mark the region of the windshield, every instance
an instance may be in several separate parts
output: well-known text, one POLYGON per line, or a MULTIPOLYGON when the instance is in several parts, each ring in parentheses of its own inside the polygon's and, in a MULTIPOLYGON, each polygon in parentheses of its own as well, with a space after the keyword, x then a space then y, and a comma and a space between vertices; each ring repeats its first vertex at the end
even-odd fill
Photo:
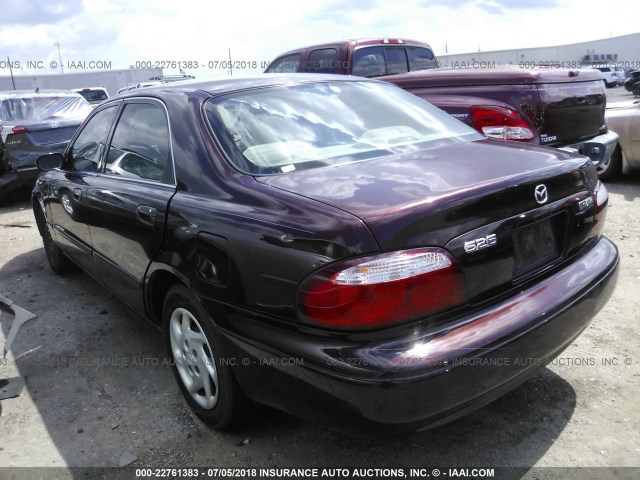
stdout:
POLYGON ((44 95, 33 95, 21 97, 13 97, 5 98, 0 101, 0 120, 3 123, 35 123, 41 121, 53 119, 66 120, 83 120, 91 111, 91 107, 81 96, 77 95, 59 96, 43 94, 44 95))
POLYGON ((234 165, 244 172, 258 175, 279 174, 305 169, 353 162, 450 143, 473 141, 483 137, 475 131, 432 105, 392 85, 363 81, 336 81, 274 87, 238 92, 211 99, 206 105, 205 112, 214 133, 234 165))

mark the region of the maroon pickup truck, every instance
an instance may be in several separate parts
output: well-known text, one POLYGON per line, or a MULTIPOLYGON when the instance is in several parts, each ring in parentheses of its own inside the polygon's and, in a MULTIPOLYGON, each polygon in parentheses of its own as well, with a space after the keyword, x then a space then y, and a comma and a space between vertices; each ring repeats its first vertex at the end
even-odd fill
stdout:
POLYGON ((606 180, 611 157, 617 143, 618 134, 607 130, 604 117, 606 102, 605 88, 599 71, 552 69, 525 70, 514 66, 495 66, 487 63, 474 65, 464 69, 441 68, 429 45, 423 42, 404 39, 369 39, 365 40, 350 40, 311 46, 290 51, 279 56, 266 68, 266 73, 292 72, 327 73, 376 77, 395 84, 435 105, 490 137, 534 143, 555 147, 572 149, 590 158, 598 167, 599 174, 606 180))

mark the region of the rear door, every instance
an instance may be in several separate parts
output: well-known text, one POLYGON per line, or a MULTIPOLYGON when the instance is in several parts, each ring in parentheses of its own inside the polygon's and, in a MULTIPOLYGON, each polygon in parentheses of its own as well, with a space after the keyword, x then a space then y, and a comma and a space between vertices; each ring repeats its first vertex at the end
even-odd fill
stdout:
POLYGON ((169 201, 176 191, 167 110, 161 101, 150 99, 133 99, 125 102, 115 126, 103 166, 100 171, 92 180, 87 193, 90 230, 96 261, 102 265, 103 280, 126 302, 140 313, 144 312, 142 289, 147 267, 160 248, 169 201))

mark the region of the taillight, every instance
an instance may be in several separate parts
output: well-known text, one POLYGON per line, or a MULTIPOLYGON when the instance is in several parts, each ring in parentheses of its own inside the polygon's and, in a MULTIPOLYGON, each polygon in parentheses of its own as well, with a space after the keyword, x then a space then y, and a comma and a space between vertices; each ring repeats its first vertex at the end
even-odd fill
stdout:
POLYGON ((600 180, 597 184, 594 193, 594 197, 596 208, 596 212, 603 210, 606 206, 608 202, 609 194, 608 196, 608 191, 605 186, 600 180))
POLYGON ((471 106, 470 113, 474 127, 489 137, 503 139, 527 141, 534 139, 535 135, 528 122, 516 111, 506 108, 498 106, 471 106))
POLYGON ((27 129, 23 126, 14 126, 12 129, 12 133, 15 134, 20 134, 27 133, 27 129))
POLYGON ((595 211, 592 228, 589 236, 590 238, 598 236, 602 233, 606 216, 606 208, 608 204, 608 197, 609 199, 608 191, 603 183, 599 179, 594 190, 594 197, 595 211))
POLYGON ((322 326, 351 329, 379 327, 434 314, 464 303, 467 299, 463 275, 454 258, 447 252, 438 248, 420 248, 365 257, 330 265, 318 271, 303 282, 298 292, 298 305, 302 321, 322 326))

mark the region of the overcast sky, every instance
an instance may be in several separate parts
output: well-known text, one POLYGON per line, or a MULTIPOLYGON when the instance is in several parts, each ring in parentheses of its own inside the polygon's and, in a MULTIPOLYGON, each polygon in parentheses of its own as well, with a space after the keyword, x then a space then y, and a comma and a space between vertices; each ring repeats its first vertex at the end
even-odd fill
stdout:
MULTIPOLYGON (((49 66, 60 58, 55 43, 59 43, 63 63, 83 61, 110 62, 111 68, 128 68, 140 61, 194 61, 206 67, 184 70, 202 79, 228 74, 221 68, 206 68, 208 61, 227 60, 230 47, 233 61, 266 62, 284 51, 301 46, 343 39, 371 37, 402 37, 423 40, 430 44, 436 54, 457 53, 566 44, 640 32, 640 2, 577 0, 544 0, 525 2, 514 0, 413 0, 392 2, 388 0, 315 1, 311 2, 242 0, 199 2, 184 0, 0 0, 0 75, 8 75, 7 56, 22 67, 13 74, 60 73, 49 66), (42 62, 38 72, 27 69, 28 61, 42 62)), ((178 73, 171 69, 165 69, 165 74, 178 73)), ((77 70, 73 65, 64 72, 77 70)))

